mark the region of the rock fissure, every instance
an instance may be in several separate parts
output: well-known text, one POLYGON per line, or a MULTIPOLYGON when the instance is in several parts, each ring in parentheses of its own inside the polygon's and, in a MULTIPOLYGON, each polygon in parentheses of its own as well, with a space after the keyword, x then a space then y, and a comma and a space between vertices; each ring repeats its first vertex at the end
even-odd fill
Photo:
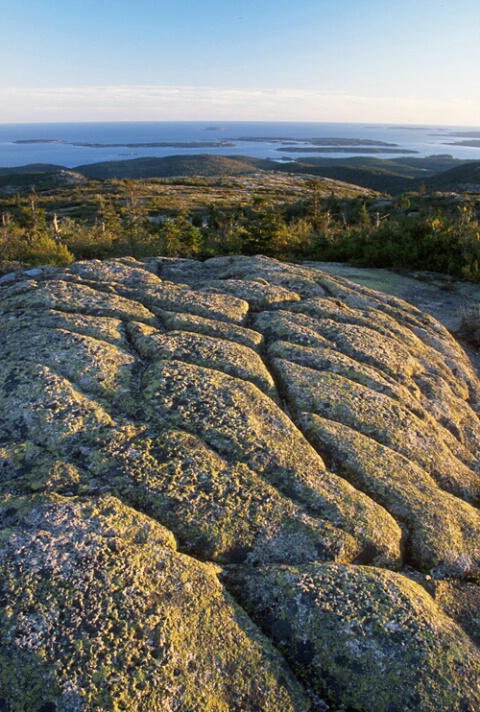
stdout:
MULTIPOLYGON (((389 508, 384 499, 359 479, 355 477, 355 473, 350 471, 343 461, 337 458, 338 456, 334 450, 328 447, 326 443, 322 442, 315 438, 310 436, 310 432, 308 428, 302 429, 300 417, 299 422, 299 428, 305 438, 316 451, 322 459, 328 469, 354 486, 359 492, 372 499, 385 510, 388 514, 394 518, 402 532, 400 549, 402 553, 402 565, 408 565, 412 564, 409 555, 409 548, 408 544, 410 537, 408 521, 404 513, 397 513, 394 508, 389 508)), ((360 563, 368 565, 374 562, 365 560, 360 563)), ((335 426, 335 420, 330 425, 335 426)), ((293 415, 294 422, 296 419, 293 415)))

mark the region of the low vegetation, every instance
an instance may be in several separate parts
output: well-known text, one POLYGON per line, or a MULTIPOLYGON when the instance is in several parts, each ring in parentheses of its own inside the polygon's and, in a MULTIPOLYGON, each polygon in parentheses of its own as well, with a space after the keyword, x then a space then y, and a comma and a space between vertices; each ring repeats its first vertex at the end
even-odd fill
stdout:
POLYGON ((289 261, 314 260, 351 262, 359 265, 391 268, 432 270, 475 281, 480 281, 480 197, 478 193, 427 192, 426 187, 391 197, 363 188, 313 176, 266 172, 209 177, 192 177, 136 179, 96 179, 68 171, 19 174, 20 184, 7 186, 3 177, 3 195, 0 205, 0 261, 5 272, 13 262, 31 266, 43 264, 65 265, 79 259, 104 258, 130 255, 138 258, 159 255, 204 259, 216 255, 261 254, 289 261), (32 183, 34 175, 41 176, 32 183))

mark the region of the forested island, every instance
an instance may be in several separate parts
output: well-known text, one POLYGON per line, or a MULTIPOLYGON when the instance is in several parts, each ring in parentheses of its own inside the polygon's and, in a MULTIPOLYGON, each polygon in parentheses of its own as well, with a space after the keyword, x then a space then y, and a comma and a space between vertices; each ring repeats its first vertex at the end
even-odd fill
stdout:
MULTIPOLYGON (((307 153, 358 153, 358 145, 345 146, 341 145, 331 146, 325 146, 321 145, 315 146, 301 146, 287 144, 275 150, 284 152, 307 153)), ((398 148, 390 148, 366 146, 362 148, 361 154, 397 154, 401 155, 414 154, 418 153, 417 151, 398 148)))
POLYGON ((283 143, 309 144, 317 146, 349 146, 353 147, 368 146, 398 147, 398 144, 369 139, 348 138, 338 137, 315 138, 275 137, 237 137, 229 140, 236 141, 283 143))
POLYGON ((109 143, 87 142, 68 141, 61 139, 21 139, 12 142, 16 144, 61 144, 89 148, 184 148, 189 149, 212 148, 234 147, 236 145, 228 141, 202 141, 180 142, 149 142, 109 143))

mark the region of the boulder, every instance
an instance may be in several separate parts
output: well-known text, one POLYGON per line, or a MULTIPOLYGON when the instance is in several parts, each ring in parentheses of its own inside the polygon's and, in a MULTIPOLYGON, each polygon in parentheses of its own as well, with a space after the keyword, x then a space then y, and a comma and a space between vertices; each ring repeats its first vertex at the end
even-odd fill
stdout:
POLYGON ((1 712, 174 711, 425 712, 441 710, 474 712, 480 708, 480 664, 478 610, 480 599, 480 383, 470 361, 448 331, 431 317, 403 301, 332 276, 311 265, 290 265, 266 258, 237 256, 198 261, 162 258, 78 262, 65 269, 20 272, 0 285, 0 706, 1 712))

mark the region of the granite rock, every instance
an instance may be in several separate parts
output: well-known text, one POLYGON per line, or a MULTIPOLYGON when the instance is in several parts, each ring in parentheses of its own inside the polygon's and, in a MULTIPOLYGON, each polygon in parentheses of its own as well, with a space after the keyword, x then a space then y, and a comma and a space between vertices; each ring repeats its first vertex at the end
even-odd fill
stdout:
POLYGON ((480 709, 480 665, 478 607, 480 600, 480 382, 465 353, 443 326, 408 303, 332 276, 312 266, 288 265, 268 258, 239 256, 197 261, 161 258, 78 262, 65 269, 20 272, 0 285, 0 707, 8 712, 158 710, 362 712, 473 711, 480 709))

